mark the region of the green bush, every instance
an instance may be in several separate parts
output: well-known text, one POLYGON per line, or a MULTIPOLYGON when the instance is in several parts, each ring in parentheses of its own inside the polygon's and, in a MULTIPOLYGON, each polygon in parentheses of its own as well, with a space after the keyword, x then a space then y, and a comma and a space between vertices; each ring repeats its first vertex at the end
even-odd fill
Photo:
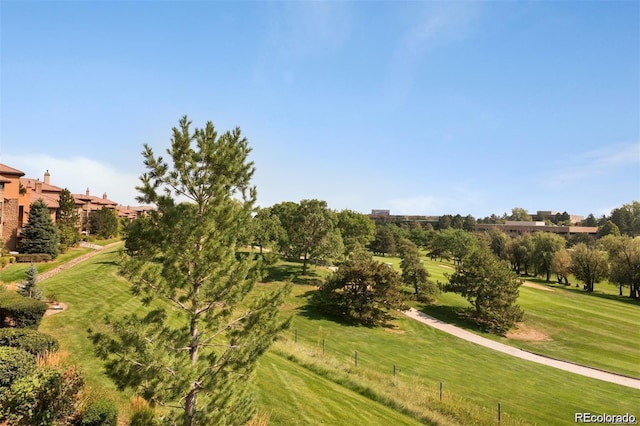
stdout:
POLYGON ((104 398, 100 398, 93 402, 86 408, 78 425, 85 426, 117 426, 118 412, 118 408, 114 401, 104 398))
POLYGON ((16 261, 20 263, 32 263, 47 262, 52 260, 52 256, 50 254, 42 253, 25 253, 23 254, 19 254, 15 256, 16 261))
POLYGON ((0 388, 9 386, 15 381, 31 373, 35 368, 35 356, 20 349, 9 347, 0 347, 0 388))
POLYGON ((57 340, 51 336, 44 334, 32 329, 16 328, 0 328, 0 347, 12 347, 21 349, 33 355, 39 355, 47 352, 57 351, 59 348, 59 344, 57 340))
POLYGON ((55 368, 43 367, 35 370, 32 374, 15 381, 9 389, 4 391, 0 396, 3 400, 2 411, 0 415, 0 421, 6 421, 12 425, 44 425, 59 424, 73 415, 78 404, 78 394, 84 385, 82 376, 76 367, 70 367, 64 371, 55 368))
POLYGON ((7 327, 32 328, 37 329, 42 318, 47 309, 47 304, 44 302, 24 297, 18 294, 0 290, 0 327, 7 327))

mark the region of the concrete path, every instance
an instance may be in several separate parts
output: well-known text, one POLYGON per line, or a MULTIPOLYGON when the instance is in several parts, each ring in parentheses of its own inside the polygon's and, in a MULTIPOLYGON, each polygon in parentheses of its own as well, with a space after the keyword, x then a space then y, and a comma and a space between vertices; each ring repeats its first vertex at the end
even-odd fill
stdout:
POLYGON ((640 380, 603 371, 583 366, 538 355, 510 346, 485 338, 448 323, 442 321, 421 312, 413 308, 408 311, 404 311, 403 314, 410 318, 457 337, 488 348, 516 357, 588 377, 613 383, 637 389, 640 389, 640 380))
POLYGON ((114 246, 121 243, 119 242, 115 242, 104 246, 100 246, 92 244, 80 243, 80 246, 85 247, 92 248, 94 251, 85 254, 69 261, 55 268, 43 273, 38 275, 37 280, 39 282, 46 279, 50 278, 65 270, 94 256, 103 250, 114 246))

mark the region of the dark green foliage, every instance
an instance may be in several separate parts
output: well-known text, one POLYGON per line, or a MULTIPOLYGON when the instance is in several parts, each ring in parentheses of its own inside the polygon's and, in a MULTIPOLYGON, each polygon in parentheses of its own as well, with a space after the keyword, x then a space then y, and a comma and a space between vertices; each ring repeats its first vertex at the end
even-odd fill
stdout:
POLYGON ((620 236, 621 234, 619 227, 612 221, 611 220, 607 220, 603 225, 599 227, 597 234, 598 238, 601 238, 610 235, 616 236, 620 236))
POLYGON ((80 426, 117 426, 118 412, 118 408, 114 401, 104 398, 100 398, 95 401, 92 401, 82 414, 81 419, 77 424, 80 426))
POLYGON ((76 411, 78 402, 78 394, 84 385, 82 375, 76 367, 70 367, 63 371, 57 368, 47 367, 39 367, 31 374, 14 381, 10 388, 4 390, 0 396, 4 400, 0 414, 0 420, 6 420, 10 425, 22 426, 66 424, 76 411))
POLYGON ((474 319, 490 331, 501 333, 505 332, 518 321, 522 319, 523 313, 519 306, 515 303, 518 297, 520 282, 516 274, 512 271, 507 263, 501 260, 491 253, 483 250, 474 250, 459 264, 456 270, 449 278, 449 282, 443 285, 443 290, 459 293, 469 301, 474 307, 473 314, 474 319))
POLYGON ((22 296, 34 299, 41 300, 42 298, 42 292, 37 286, 37 278, 38 272, 34 265, 32 264, 25 273, 25 281, 20 284, 17 291, 22 296))
POLYGON ((21 349, 10 347, 0 347, 0 388, 9 387, 14 381, 23 377, 31 373, 35 368, 35 356, 21 349))
POLYGON ((379 226, 376 231, 375 238, 371 243, 370 248, 373 253, 380 254, 383 256, 388 253, 394 253, 396 249, 395 246, 395 240, 394 236, 392 232, 388 227, 384 226, 379 226))
POLYGON ((103 206, 101 209, 91 212, 89 216, 89 233, 92 235, 96 235, 102 238, 107 239, 116 235, 118 231, 118 220, 116 211, 103 206))
POLYGON ((399 274, 387 265, 374 261, 371 256, 363 251, 356 253, 323 283, 313 295, 312 304, 330 314, 339 316, 351 321, 367 325, 377 325, 384 324, 389 318, 388 311, 392 309, 401 309, 405 307, 400 292, 401 280, 399 274))
POLYGON ((0 328, 0 347, 12 347, 20 349, 34 355, 40 355, 48 352, 57 351, 59 348, 59 343, 55 338, 32 329, 16 328, 0 328))
POLYGON ((80 239, 79 229, 80 223, 80 217, 76 207, 75 200, 70 191, 66 187, 60 192, 59 203, 59 207, 56 212, 56 225, 59 231, 61 245, 68 247, 76 246, 80 239))
POLYGON ((24 327, 37 329, 42 318, 47 308, 47 304, 41 301, 36 300, 24 297, 18 294, 0 290, 0 327, 24 327))
POLYGON ((50 255, 54 259, 59 253, 59 247, 60 240, 57 228, 51 219, 49 209, 43 200, 40 199, 30 205, 28 221, 23 230, 23 239, 19 242, 18 251, 25 253, 45 253, 50 255))
POLYGON ((337 213, 337 228, 340 230, 347 253, 353 252, 356 246, 366 246, 375 238, 375 222, 366 215, 350 210, 343 210, 337 213))
POLYGON ((185 425, 245 424, 254 414, 249 385, 257 360, 271 345, 280 331, 288 327, 289 321, 278 318, 278 308, 291 286, 286 286, 256 295, 251 293, 256 281, 262 277, 262 258, 247 255, 237 256, 238 239, 251 224, 257 191, 250 183, 254 168, 248 157, 251 150, 238 129, 219 136, 210 121, 203 129, 190 130, 190 123, 185 116, 174 130, 171 147, 168 151, 171 164, 156 156, 148 145, 143 152, 146 171, 141 177, 139 202, 157 206, 148 217, 134 221, 126 233, 126 251, 121 263, 121 272, 131 283, 133 293, 149 304, 155 298, 162 300, 161 308, 148 312, 142 317, 133 314, 107 322, 109 333, 91 333, 97 354, 106 361, 108 373, 120 388, 131 388, 148 401, 171 408, 168 415, 171 421, 185 425), (189 201, 176 203, 176 196, 189 201))
POLYGON ((438 293, 438 288, 434 282, 429 279, 430 275, 424 266, 420 258, 418 248, 412 244, 406 244, 401 252, 402 259, 400 265, 402 272, 402 280, 404 284, 412 288, 416 300, 430 302, 434 301, 438 293))
POLYGON ((16 262, 21 263, 34 263, 47 262, 52 260, 53 256, 49 254, 41 253, 34 253, 32 254, 18 254, 15 256, 16 262))

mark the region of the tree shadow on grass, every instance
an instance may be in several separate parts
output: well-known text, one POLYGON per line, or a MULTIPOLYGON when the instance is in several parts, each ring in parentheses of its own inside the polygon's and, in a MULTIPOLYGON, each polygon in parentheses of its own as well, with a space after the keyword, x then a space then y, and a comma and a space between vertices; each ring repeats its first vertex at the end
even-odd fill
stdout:
POLYGON ((444 322, 457 326, 464 329, 483 332, 486 331, 483 327, 471 319, 469 315, 470 313, 469 308, 457 306, 434 305, 430 304, 420 304, 417 309, 422 312, 444 322))
POLYGON ((119 267, 120 265, 121 264, 117 261, 111 260, 112 261, 106 260, 102 261, 93 262, 95 263, 93 264, 100 265, 106 265, 119 267))
POLYGON ((298 264, 278 264, 267 267, 267 276, 262 281, 266 283, 273 282, 278 282, 289 281, 289 280, 295 284, 317 286, 322 283, 322 277, 315 271, 310 268, 308 268, 306 275, 302 275, 302 266, 298 264))

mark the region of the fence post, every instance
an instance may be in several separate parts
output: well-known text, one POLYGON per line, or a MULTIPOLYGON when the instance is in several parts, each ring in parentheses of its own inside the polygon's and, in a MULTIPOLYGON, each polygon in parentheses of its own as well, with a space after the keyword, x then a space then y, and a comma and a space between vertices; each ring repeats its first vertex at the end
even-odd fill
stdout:
POLYGON ((298 330, 296 327, 294 330, 294 342, 297 343, 298 339, 298 330))
POLYGON ((323 338, 322 343, 322 353, 324 356, 325 352, 325 338, 323 338))
POLYGON ((355 351, 354 361, 355 363, 356 368, 358 364, 358 353, 359 352, 355 351))
POLYGON ((444 383, 440 382, 439 389, 439 395, 440 401, 442 401, 443 391, 443 384, 444 383))
POLYGON ((393 367, 393 375, 395 378, 396 374, 396 364, 394 364, 393 367))
POLYGON ((497 406, 498 412, 498 424, 502 423, 501 422, 501 405, 499 402, 497 406))

